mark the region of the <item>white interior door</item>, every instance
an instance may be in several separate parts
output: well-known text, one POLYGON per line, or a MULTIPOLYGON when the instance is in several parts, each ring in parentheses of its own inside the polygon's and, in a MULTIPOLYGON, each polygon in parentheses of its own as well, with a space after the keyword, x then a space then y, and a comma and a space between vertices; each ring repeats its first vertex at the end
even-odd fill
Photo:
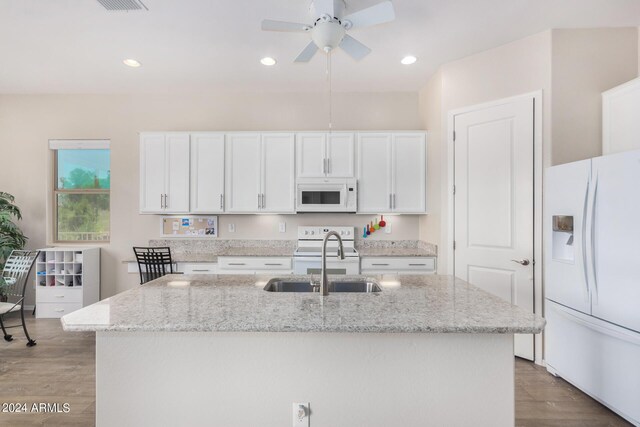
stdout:
MULTIPOLYGON (((494 106, 479 108, 454 117, 455 142, 455 210, 455 253, 454 261, 455 275, 524 309, 533 312, 534 296, 533 244, 534 230, 534 98, 523 98, 494 106)), ((534 335, 516 335, 514 344, 516 356, 534 360, 534 335)))
POLYGON ((296 137, 296 153, 297 159, 296 164, 298 177, 324 177, 326 169, 326 135, 323 133, 299 133, 296 137))
POLYGON ((166 157, 165 138, 164 134, 142 134, 140 138, 140 212, 145 213, 162 213, 164 209, 165 179, 166 165, 166 157))
POLYGON ((355 142, 353 133, 333 133, 327 137, 327 156, 328 160, 327 169, 327 176, 343 178, 351 178, 355 177, 355 142))
POLYGON ((191 213, 213 213, 224 212, 224 149, 225 138, 223 133, 205 133, 201 134, 192 134, 191 139, 191 213))
POLYGON ((294 134, 290 133, 263 134, 262 139, 262 185, 263 203, 262 210, 266 212, 279 213, 293 213, 295 209, 294 161, 295 143, 295 139, 294 134))
POLYGON ((391 180, 391 170, 392 166, 391 157, 392 135, 387 133, 360 133, 358 137, 358 212, 365 213, 386 213, 391 211, 391 199, 392 195, 391 180))
POLYGON ((240 134, 227 134, 225 148, 226 161, 225 166, 225 182, 226 212, 241 212, 245 213, 258 212, 261 203, 260 196, 261 190, 260 186, 261 168, 261 141, 259 133, 244 133, 240 134))

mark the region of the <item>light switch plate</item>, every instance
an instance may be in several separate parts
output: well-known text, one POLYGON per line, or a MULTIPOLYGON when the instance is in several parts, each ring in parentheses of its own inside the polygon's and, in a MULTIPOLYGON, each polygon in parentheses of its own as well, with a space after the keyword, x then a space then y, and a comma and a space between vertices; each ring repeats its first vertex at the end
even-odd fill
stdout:
POLYGON ((285 233, 286 231, 286 224, 285 222, 281 222, 280 224, 279 222, 279 232, 281 233, 285 233))
POLYGON ((228 231, 231 233, 234 233, 235 231, 235 224, 233 223, 229 223, 228 227, 228 231))
POLYGON ((294 402, 292 405, 292 427, 310 427, 310 402, 294 402), (304 413, 302 417, 300 416, 304 413))

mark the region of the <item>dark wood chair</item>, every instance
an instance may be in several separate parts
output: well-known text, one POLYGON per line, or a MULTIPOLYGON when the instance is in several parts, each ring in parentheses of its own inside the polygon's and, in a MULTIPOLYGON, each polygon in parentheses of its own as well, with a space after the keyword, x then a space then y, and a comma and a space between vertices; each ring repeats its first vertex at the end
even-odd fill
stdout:
POLYGON ((170 247, 133 247, 139 269, 141 285, 168 274, 174 274, 173 264, 170 247))
POLYGON ((26 337, 28 341, 27 346, 31 347, 36 345, 36 341, 30 338, 26 325, 24 315, 24 298, 29 275, 40 251, 33 251, 13 250, 6 261, 2 273, 2 278, 5 284, 5 293, 7 297, 7 302, 0 302, 0 325, 6 341, 12 341, 13 337, 7 333, 6 329, 16 327, 22 326, 26 337), (10 313, 20 311, 21 321, 21 325, 5 326, 3 320, 3 316, 10 313))

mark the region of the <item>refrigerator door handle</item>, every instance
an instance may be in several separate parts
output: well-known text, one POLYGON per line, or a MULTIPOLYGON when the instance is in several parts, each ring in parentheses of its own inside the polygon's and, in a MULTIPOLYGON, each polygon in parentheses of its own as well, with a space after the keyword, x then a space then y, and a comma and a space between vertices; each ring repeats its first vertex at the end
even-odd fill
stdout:
POLYGON ((590 187, 590 181, 587 181, 586 191, 585 191, 583 208, 581 241, 582 247, 582 251, 583 271, 587 294, 589 294, 589 282, 587 266, 587 244, 586 240, 587 232, 587 224, 588 202, 588 198, 590 187))
POLYGON ((596 264, 595 247, 596 215, 596 206, 598 191, 598 175, 596 175, 593 193, 591 212, 590 235, 590 242, 591 264, 593 275, 593 280, 595 292, 596 302, 597 304, 598 288, 597 273, 596 264))

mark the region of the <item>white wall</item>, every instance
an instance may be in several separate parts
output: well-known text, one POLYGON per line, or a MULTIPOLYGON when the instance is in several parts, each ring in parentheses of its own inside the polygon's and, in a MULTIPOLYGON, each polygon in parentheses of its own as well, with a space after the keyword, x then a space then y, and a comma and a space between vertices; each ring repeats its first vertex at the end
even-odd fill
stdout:
MULTIPOLYGON (((111 242, 104 246, 102 258, 102 298, 107 297, 136 285, 136 278, 126 274, 122 260, 131 258, 131 245, 145 245, 149 239, 158 237, 159 217, 138 215, 138 131, 277 130, 314 130, 327 128, 327 105, 321 93, 257 94, 207 96, 189 95, 0 95, 0 151, 2 158, 0 169, 0 190, 14 194, 25 218, 20 224, 29 238, 28 248, 36 248, 46 246, 47 219, 45 214, 47 187, 52 182, 46 171, 51 154, 47 147, 48 139, 84 138, 91 139, 111 139, 111 193, 111 242)), ((418 111, 418 93, 339 93, 334 95, 334 129, 394 130, 423 128, 418 111)), ((235 216, 221 216, 220 238, 294 239, 297 225, 333 224, 362 226, 371 216, 339 215, 303 215, 283 217, 287 224, 287 234, 277 233, 277 223, 283 219, 276 216, 235 216), (226 232, 229 221, 236 224, 237 232, 233 234, 226 232)), ((416 239, 419 233, 419 218, 415 216, 400 216, 392 218, 393 232, 389 235, 381 233, 375 238, 388 239, 416 239)))
POLYGON ((551 118, 552 134, 552 161, 554 165, 595 157, 602 154, 602 92, 635 78, 638 73, 638 28, 622 28, 618 29, 590 29, 552 30, 552 114, 551 118))

